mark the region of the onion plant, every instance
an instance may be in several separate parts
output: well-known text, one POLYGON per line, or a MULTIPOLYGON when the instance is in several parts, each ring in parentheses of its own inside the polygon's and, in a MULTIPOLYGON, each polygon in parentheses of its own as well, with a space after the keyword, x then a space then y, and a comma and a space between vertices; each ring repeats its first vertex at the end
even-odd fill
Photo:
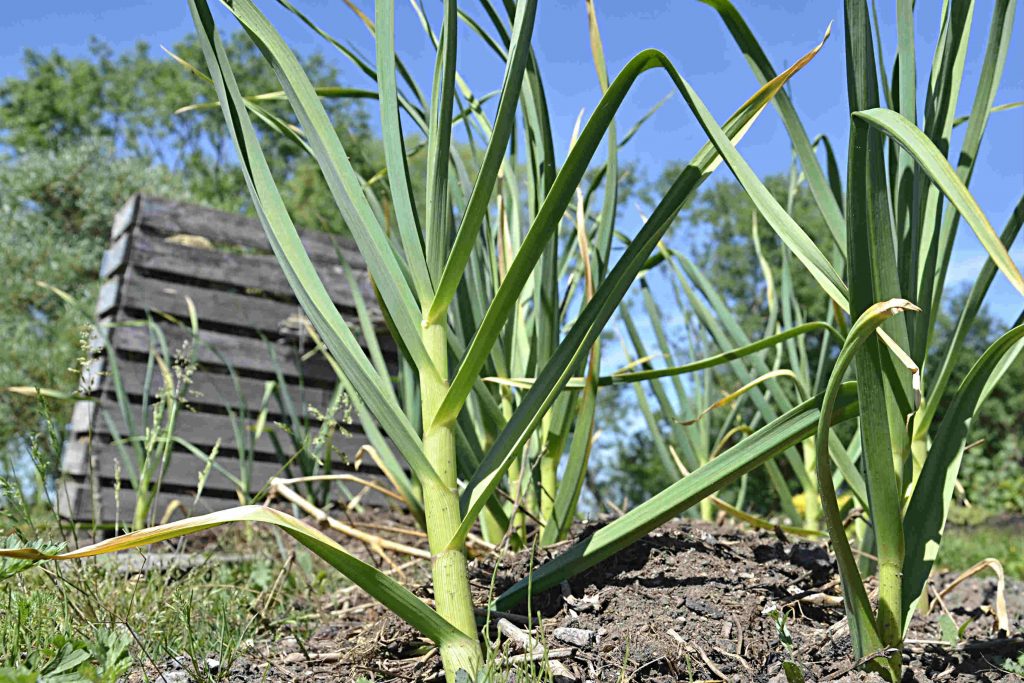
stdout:
MULTIPOLYGON (((360 178, 321 103, 321 96, 283 39, 251 0, 224 2, 274 68, 298 125, 274 117, 239 90, 206 0, 188 0, 212 84, 233 140, 257 215, 304 312, 342 375, 363 422, 378 432, 382 461, 405 462, 413 476, 395 475, 396 484, 426 526, 432 564, 434 608, 315 529, 270 507, 243 507, 163 525, 55 556, 29 548, 0 551, 0 556, 28 559, 73 559, 152 543, 230 522, 255 521, 279 526, 438 645, 448 681, 480 671, 482 653, 467 576, 466 537, 477 524, 488 533, 517 534, 520 510, 535 518, 543 541, 558 540, 572 519, 588 460, 596 392, 608 382, 647 381, 652 370, 601 378, 597 345, 607 324, 641 271, 658 265, 658 245, 684 203, 723 160, 751 197, 766 223, 841 310, 856 320, 844 348, 859 381, 845 383, 842 369, 829 377, 826 393, 775 406, 760 429, 626 514, 536 570, 493 602, 503 610, 607 558, 748 472, 813 437, 821 452, 829 425, 861 414, 869 509, 879 543, 882 619, 862 611, 847 569, 843 569, 858 652, 871 653, 870 627, 884 646, 898 646, 901 635, 899 571, 920 590, 930 561, 925 550, 895 565, 892 542, 903 517, 894 474, 913 459, 889 448, 887 433, 908 438, 902 417, 913 410, 909 330, 889 319, 877 332, 876 320, 910 303, 873 304, 894 299, 895 253, 879 222, 888 216, 883 142, 892 139, 919 188, 906 196, 929 197, 937 210, 945 196, 978 234, 996 264, 1021 290, 1024 284, 1002 245, 933 140, 900 114, 859 99, 852 118, 851 169, 846 212, 801 140, 793 143, 812 188, 824 184, 827 218, 847 267, 835 265, 772 196, 734 146, 774 99, 792 129, 796 114, 781 88, 822 49, 820 44, 777 76, 761 64, 762 86, 720 125, 664 54, 645 49, 612 80, 606 75, 595 16, 590 12, 591 42, 603 94, 560 165, 556 160, 541 77, 530 47, 538 0, 505 3, 504 11, 483 0, 490 31, 460 11, 455 0, 444 0, 439 33, 420 15, 438 50, 429 103, 394 50, 394 2, 381 0, 363 23, 376 36, 376 65, 306 22, 376 80, 386 164, 379 178, 360 178), (263 154, 252 118, 298 141, 315 159, 364 261, 402 359, 398 384, 339 315, 298 237, 263 154), (611 257, 617 209, 616 112, 641 73, 664 71, 707 138, 613 264, 611 257), (464 20, 505 62, 504 80, 493 116, 488 116, 457 70, 457 23, 464 20), (403 127, 412 124, 425 135, 425 194, 417 202, 403 127), (596 165, 602 210, 589 218, 580 184, 596 165), (387 182, 387 209, 373 190, 377 182, 387 182), (531 378, 518 383, 486 383, 486 377, 531 378), (462 145, 482 146, 467 164, 462 145), (594 161, 603 140, 608 151, 602 164, 594 161)), ((948 412, 950 436, 929 446, 917 474, 905 520, 940 533, 942 517, 934 514, 971 413, 1024 333, 1019 327, 987 352, 968 380, 957 408, 948 412)), ((719 3, 750 56, 760 55, 734 11, 719 3)), ((862 39, 858 2, 851 0, 846 35, 862 39)), ((819 482, 831 531, 830 486, 819 482)), ((921 214, 904 210, 896 218, 923 221, 921 214)), ((724 354, 725 360, 749 354, 749 348, 724 354)), ((857 97, 871 88, 855 78, 857 97)), ((913 245, 932 245, 917 232, 913 245)), ((818 452, 818 472, 830 462, 818 452)))
MULTIPOLYGON (((740 324, 731 306, 685 254, 662 244, 660 266, 669 270, 657 284, 672 291, 677 308, 669 318, 665 303, 657 303, 645 276, 640 279, 642 307, 637 311, 625 305, 619 309, 634 357, 644 361, 645 371, 621 374, 608 378, 612 383, 647 376, 648 382, 633 382, 637 403, 668 474, 682 475, 714 458, 732 440, 746 434, 824 388, 826 366, 833 344, 844 339, 831 313, 826 321, 807 321, 793 293, 791 267, 784 251, 780 287, 773 270, 761 255, 756 215, 752 225, 753 242, 766 284, 768 316, 761 339, 753 340, 740 324), (664 331, 669 321, 686 321, 689 363, 674 365, 681 350, 670 344, 664 331), (807 338, 815 334, 821 339, 817 373, 812 373, 807 338), (653 329, 656 348, 650 348, 640 330, 644 321, 653 329), (658 412, 653 411, 644 388, 650 386, 658 412), (713 423, 716 408, 725 418, 713 423), (652 358, 659 356, 665 360, 657 364, 652 358)), ((773 460, 764 464, 768 480, 779 500, 782 516, 789 519, 797 533, 814 536, 821 526, 811 438, 783 453, 800 491, 794 495, 780 465, 773 460)), ((835 435, 830 435, 833 456, 840 464, 840 472, 849 475, 848 489, 866 506, 863 481, 855 466, 857 453, 835 435)), ((714 506, 763 526, 761 522, 742 512, 747 486, 742 482, 733 506, 721 499, 704 501, 701 516, 709 519, 714 506)))

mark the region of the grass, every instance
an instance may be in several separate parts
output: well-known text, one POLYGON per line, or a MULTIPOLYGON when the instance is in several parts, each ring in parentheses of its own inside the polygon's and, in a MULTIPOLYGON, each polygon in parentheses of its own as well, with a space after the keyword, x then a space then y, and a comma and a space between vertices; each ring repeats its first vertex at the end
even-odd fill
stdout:
MULTIPOLYGON (((209 559, 195 566, 127 575, 120 565, 141 559, 144 555, 103 558, 17 574, 0 583, 0 683, 36 680, 34 675, 68 675, 67 680, 115 681, 129 669, 164 667, 172 657, 196 681, 213 681, 230 669, 232 662, 249 648, 252 640, 273 641, 287 636, 305 642, 319 623, 320 609, 336 591, 350 585, 338 575, 313 562, 306 553, 292 554, 291 545, 281 534, 259 527, 241 527, 234 533, 179 542, 178 553, 196 553, 209 559), (215 555, 250 558, 225 563, 215 555), (216 660, 220 667, 211 671, 207 660, 216 660)), ((29 522, 43 535, 57 535, 52 515, 40 513, 29 522)))
POLYGON ((943 569, 957 572, 965 570, 981 560, 991 557, 1000 560, 1007 577, 1024 581, 1024 521, 1018 519, 1011 521, 1002 521, 996 520, 967 525, 950 525, 946 530, 937 563, 943 569))
MULTIPOLYGON (((108 683, 147 675, 146 681, 167 670, 181 670, 197 683, 210 683, 227 678, 240 657, 246 657, 260 667, 267 666, 266 649, 287 638, 298 641, 288 649, 300 652, 316 649, 307 644, 332 610, 349 597, 352 584, 310 554, 294 551, 298 544, 272 527, 247 524, 197 538, 187 537, 140 552, 48 567, 43 571, 19 572, 0 582, 0 683, 69 683, 88 680, 108 683), (169 553, 200 558, 198 566, 126 574, 122 566, 169 553)), ((536 644, 546 654, 532 661, 513 663, 506 658, 519 652, 500 639, 485 642, 485 668, 496 680, 514 673, 520 681, 550 683, 553 679, 547 652, 549 644, 540 639, 536 644)), ((51 513, 36 508, 31 517, 20 518, 15 527, 31 527, 41 535, 56 537, 64 533, 51 513)), ((7 561, 0 558, 0 577, 7 561)))

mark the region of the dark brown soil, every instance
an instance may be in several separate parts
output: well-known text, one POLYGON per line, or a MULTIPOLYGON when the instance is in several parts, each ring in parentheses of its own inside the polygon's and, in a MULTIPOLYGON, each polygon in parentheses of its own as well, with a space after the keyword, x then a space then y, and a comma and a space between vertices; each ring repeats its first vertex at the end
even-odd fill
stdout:
MULTIPOLYGON (((553 636, 555 627, 572 627, 592 632, 593 641, 557 658, 577 681, 760 681, 785 682, 783 660, 793 660, 809 681, 877 681, 880 677, 857 670, 852 660, 834 566, 823 545, 780 538, 773 534, 680 520, 660 529, 635 545, 557 589, 532 598, 535 632, 551 649, 570 647, 553 636), (792 650, 783 645, 777 624, 763 612, 771 604, 787 614, 792 650)), ((365 595, 349 590, 322 610, 323 622, 312 639, 301 643, 289 638, 259 641, 232 669, 228 680, 305 681, 410 681, 441 680, 439 658, 410 628, 368 601, 365 595)), ((994 601, 995 579, 974 578, 954 590, 945 600, 945 607, 958 625, 968 624, 958 647, 943 643, 939 624, 941 609, 914 621, 906 644, 904 681, 1020 681, 999 666, 1024 654, 1024 593, 1021 582, 1008 582, 1006 593, 1012 633, 997 633, 989 607, 994 601)), ((530 560, 529 551, 505 556, 496 568, 494 558, 481 558, 472 564, 478 605, 486 604, 492 580, 497 593, 526 574, 530 560)), ((545 681, 549 678, 503 673, 500 680, 545 681)), ((525 605, 514 620, 527 629, 525 605)), ((933 583, 942 588, 953 576, 938 576, 933 583)), ((579 528, 581 537, 593 528, 579 528)))

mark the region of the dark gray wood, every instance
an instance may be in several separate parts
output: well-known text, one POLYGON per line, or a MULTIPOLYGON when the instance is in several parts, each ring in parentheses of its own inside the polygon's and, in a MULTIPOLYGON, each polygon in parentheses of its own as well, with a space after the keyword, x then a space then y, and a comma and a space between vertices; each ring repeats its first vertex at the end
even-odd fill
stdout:
MULTIPOLYGON (((193 375, 189 387, 187 399, 191 407, 198 410, 223 410, 228 407, 237 412, 247 411, 251 415, 258 414, 266 380, 239 376, 233 379, 230 375, 199 371, 193 375)), ((289 410, 279 403, 278 390, 284 389, 290 399, 294 412, 305 415, 307 406, 323 407, 329 403, 332 393, 331 389, 289 383, 282 387, 277 387, 268 404, 268 414, 272 420, 290 418, 289 410)), ((83 373, 83 380, 89 380, 81 386, 83 393, 115 400, 116 394, 112 374, 108 369, 105 358, 101 357, 94 360, 93 365, 83 373)), ((143 395, 147 371, 146 362, 119 359, 116 365, 122 388, 134 402, 139 403, 143 395)), ((163 376, 155 366, 150 381, 150 398, 155 397, 163 388, 163 376)))
MULTIPOLYGON (((145 232, 167 236, 180 235, 194 235, 206 238, 215 244, 226 244, 261 250, 266 254, 271 254, 271 249, 262 227, 258 221, 240 214, 228 213, 152 197, 142 196, 136 220, 145 232)), ((358 270, 365 270, 365 262, 349 238, 320 232, 300 232, 300 237, 312 260, 333 263, 338 261, 336 249, 340 249, 346 262, 358 270)))
POLYGON ((200 325, 232 326, 254 330, 268 337, 294 336, 304 333, 302 325, 306 319, 300 306, 295 303, 285 303, 267 298, 149 278, 141 274, 134 266, 129 266, 123 277, 123 294, 120 298, 120 305, 126 312, 143 314, 150 312, 168 314, 184 322, 189 320, 188 299, 192 302, 200 325))
MULTIPOLYGON (((186 274, 191 281, 201 281, 255 294, 263 293, 281 300, 296 301, 294 294, 274 255, 236 253, 170 243, 165 238, 140 232, 134 235, 132 246, 132 265, 152 276, 173 280, 186 274)), ((344 311, 354 311, 354 301, 342 268, 336 260, 328 263, 315 263, 319 275, 333 301, 344 311)), ((355 268, 353 273, 360 286, 360 292, 376 324, 383 321, 376 307, 376 298, 366 272, 355 268)), ((111 255, 111 275, 124 264, 115 264, 116 255, 111 255)))
MULTIPOLYGON (((98 524, 116 524, 121 527, 130 526, 137 497, 129 485, 115 488, 112 482, 101 481, 102 494, 96 502, 90 492, 90 484, 83 478, 68 478, 58 490, 55 505, 58 514, 69 519, 94 522, 98 524), (100 508, 97 512, 94 503, 98 503, 100 508)), ((237 498, 227 498, 203 495, 196 503, 193 496, 161 491, 157 495, 153 505, 157 521, 161 520, 164 514, 175 501, 181 506, 172 512, 171 521, 191 515, 203 514, 225 509, 239 505, 237 498)))
MULTIPOLYGON (((118 446, 96 439, 79 438, 68 441, 63 455, 65 474, 83 478, 92 474, 109 481, 120 480, 127 489, 131 486, 131 468, 135 466, 133 461, 126 460, 118 446)), ((206 466, 205 462, 186 450, 173 450, 161 483, 170 490, 195 490, 206 466)), ((204 495, 217 497, 236 498, 238 487, 232 478, 241 481, 243 466, 238 459, 218 456, 214 460, 216 467, 211 466, 205 476, 204 495)), ((249 462, 249 495, 255 495, 263 491, 273 477, 302 476, 299 470, 294 464, 289 472, 279 462, 258 461, 249 462)), ((385 476, 370 464, 356 470, 350 462, 332 461, 331 473, 353 475, 389 490, 393 489, 385 476)), ((346 490, 349 495, 356 495, 363 488, 357 483, 346 483, 344 487, 337 486, 340 492, 346 490)), ((375 492, 371 496, 368 491, 363 498, 367 503, 380 501, 383 494, 375 492)))
MULTIPOLYGON (((257 374, 272 380, 275 376, 275 357, 284 377, 293 382, 304 381, 308 385, 333 386, 337 375, 320 353, 303 360, 303 355, 307 349, 299 346, 295 340, 286 340, 276 343, 272 341, 207 330, 200 330, 199 341, 192 353, 192 358, 197 362, 207 366, 225 368, 225 362, 239 372, 257 374)), ((146 327, 134 326, 116 326, 109 333, 113 344, 119 353, 132 354, 137 358, 144 358, 149 354, 151 345, 151 333, 146 327)), ((164 334, 171 354, 179 352, 192 342, 191 331, 178 325, 156 322, 164 334)))
MULTIPOLYGON (((241 445, 236 442, 235 429, 231 417, 225 414, 192 412, 186 409, 178 409, 173 433, 207 453, 219 440, 221 449, 251 452, 265 459, 278 458, 278 452, 270 436, 266 433, 255 439, 251 439, 252 434, 247 434, 241 445)), ((127 437, 130 433, 126 421, 117 403, 106 399, 97 402, 79 401, 73 409, 70 429, 73 434, 91 433, 98 435, 127 437)), ((357 426, 349 426, 349 434, 337 433, 332 441, 337 452, 352 456, 368 441, 357 426)), ((266 430, 274 432, 286 458, 295 453, 290 437, 274 424, 269 424, 266 430)), ((136 434, 140 434, 149 424, 149 419, 141 414, 141 407, 133 405, 132 417, 136 434)), ((243 431, 251 427, 252 419, 238 417, 238 422, 243 431)))
MULTIPOLYGON (((272 339, 284 337, 305 337, 307 318, 298 303, 286 303, 268 298, 150 278, 140 273, 134 265, 125 270, 120 287, 121 293, 117 300, 122 310, 145 317, 145 312, 156 312, 168 314, 182 321, 188 321, 189 312, 187 300, 191 298, 200 327, 214 323, 221 329, 227 326, 241 327, 248 336, 258 333, 272 339)), ((393 354, 397 351, 389 336, 377 337, 383 351, 393 354)), ((346 319, 357 338, 363 337, 354 313, 346 319)), ((117 282, 115 277, 110 283, 117 282)))

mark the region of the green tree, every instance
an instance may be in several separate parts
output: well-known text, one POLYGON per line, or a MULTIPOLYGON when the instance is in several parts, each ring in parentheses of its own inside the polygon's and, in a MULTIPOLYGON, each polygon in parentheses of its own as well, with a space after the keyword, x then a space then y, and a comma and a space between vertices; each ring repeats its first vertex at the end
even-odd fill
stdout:
MULTIPOLYGON (((137 158, 181 175, 195 201, 226 210, 248 210, 249 200, 231 148, 230 137, 217 108, 203 108, 177 113, 182 107, 210 102, 214 97, 211 86, 168 56, 141 42, 132 49, 116 55, 106 43, 93 39, 88 58, 69 58, 55 51, 47 54, 27 49, 23 57, 25 77, 6 79, 0 86, 0 140, 13 155, 34 151, 61 149, 87 139, 109 140, 118 158, 137 158)), ((276 175, 287 183, 286 193, 308 200, 312 194, 326 191, 318 174, 308 172, 314 166, 297 144, 276 132, 265 131, 262 143, 276 175)), ((356 152, 352 162, 369 176, 383 165, 365 110, 356 100, 326 99, 325 106, 349 147, 356 152)), ((226 44, 243 91, 254 94, 281 90, 277 79, 255 45, 243 33, 235 33, 226 44)), ((316 84, 338 85, 340 73, 318 53, 305 58, 303 66, 316 84)), ((171 52, 191 64, 203 64, 202 55, 193 35, 171 47, 171 52)), ((295 204, 297 222, 323 227, 320 217, 303 213, 303 202, 295 204)), ((286 102, 266 102, 265 108, 293 123, 286 102)))
MULTIPOLYGON (((970 441, 978 443, 964 454, 959 480, 964 489, 964 497, 973 505, 989 513, 1024 513, 1024 443, 1020 426, 1024 420, 1024 394, 1019 390, 1024 384, 1024 357, 1018 357, 1008 370, 1003 380, 998 383, 972 423, 970 441)), ((987 307, 982 307, 964 343, 964 352, 958 356, 945 396, 941 400, 939 415, 978 357, 1004 330, 1005 326, 999 323, 987 307)), ((937 372, 942 359, 941 352, 952 340, 958 315, 969 293, 964 290, 949 298, 937 325, 936 340, 925 371, 937 372)))
MULTIPOLYGON (((693 245, 692 255, 695 262, 715 285, 721 295, 730 303, 742 303, 735 310, 746 332, 754 338, 761 336, 768 313, 766 285, 754 250, 751 226, 755 210, 752 202, 739 184, 732 180, 713 183, 700 192, 694 202, 682 212, 675 234, 680 237, 680 228, 685 226, 687 241, 693 245), (699 239, 693 240, 690 235, 699 235, 699 239)), ((828 254, 830 239, 827 227, 806 185, 800 184, 793 197, 790 213, 794 219, 828 254)), ((794 292, 809 319, 824 320, 828 302, 813 279, 799 263, 791 261, 794 292)), ((774 272, 777 286, 781 272, 784 247, 772 231, 764 227, 759 231, 763 254, 774 272)), ((787 176, 775 175, 767 178, 764 184, 783 205, 787 207, 789 183, 787 176)), ((661 177, 657 186, 662 187, 681 170, 670 168, 661 177)))
MULTIPOLYGON (((74 391, 77 381, 77 359, 81 354, 80 344, 88 322, 81 309, 90 310, 96 291, 98 262, 108 239, 112 210, 137 190, 189 200, 190 196, 180 179, 165 169, 138 158, 117 158, 109 142, 91 140, 53 152, 29 151, 0 164, 0 272, 4 272, 4 286, 0 304, 0 333, 6 342, 0 346, 0 387, 29 386, 74 391), (67 304, 43 284, 68 292, 79 304, 67 304)), ((13 457, 26 453, 34 435, 44 428, 35 399, 0 392, 0 447, 13 457)), ((69 407, 62 401, 51 405, 54 424, 64 424, 69 407)))

